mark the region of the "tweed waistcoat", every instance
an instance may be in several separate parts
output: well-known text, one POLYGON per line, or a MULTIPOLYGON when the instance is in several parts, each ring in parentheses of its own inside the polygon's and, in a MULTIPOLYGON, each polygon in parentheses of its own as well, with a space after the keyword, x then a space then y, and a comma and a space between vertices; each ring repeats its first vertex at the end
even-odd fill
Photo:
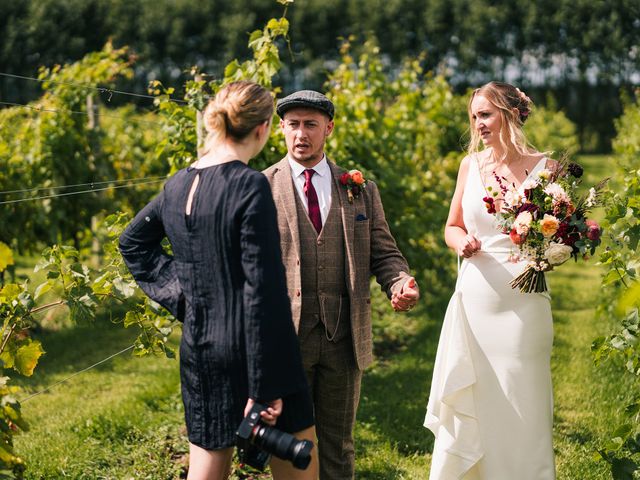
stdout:
POLYGON ((349 300, 345 279, 345 246, 343 228, 334 185, 332 185, 332 204, 320 234, 316 232, 298 195, 295 196, 300 240, 302 302, 300 324, 298 332, 299 337, 302 341, 318 322, 323 322, 328 340, 336 341, 342 338, 350 331, 349 300))

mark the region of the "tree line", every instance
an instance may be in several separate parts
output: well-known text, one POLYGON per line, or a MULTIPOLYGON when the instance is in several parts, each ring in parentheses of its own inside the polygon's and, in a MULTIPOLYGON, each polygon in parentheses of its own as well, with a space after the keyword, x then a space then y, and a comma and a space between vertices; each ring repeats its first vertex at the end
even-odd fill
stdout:
MULTIPOLYGON (((329 71, 340 61, 340 40, 352 36, 361 44, 375 37, 388 71, 399 72, 404 58, 422 55, 421 69, 442 73, 458 94, 491 79, 505 79, 521 85, 539 105, 554 101, 577 126, 581 148, 586 151, 606 151, 615 133, 613 119, 621 114, 620 89, 629 91, 640 74, 640 53, 637 40, 640 33, 640 4, 635 0, 598 1, 588 0, 544 0, 533 2, 512 2, 508 0, 309 0, 290 4, 287 16, 291 21, 289 59, 273 81, 287 91, 301 87, 321 89, 329 71)), ((196 64, 202 70, 221 77, 224 66, 232 59, 247 56, 247 34, 281 12, 282 6, 272 0, 206 0, 23 0, 0 3, 0 71, 31 75, 41 66, 77 61, 87 53, 100 50, 110 38, 116 47, 128 45, 136 59, 136 76, 120 82, 144 92, 149 80, 156 79, 168 85, 183 85, 189 67, 196 64)), ((28 88, 12 78, 0 78, 0 94, 3 99, 28 100, 39 94, 36 84, 28 88)))

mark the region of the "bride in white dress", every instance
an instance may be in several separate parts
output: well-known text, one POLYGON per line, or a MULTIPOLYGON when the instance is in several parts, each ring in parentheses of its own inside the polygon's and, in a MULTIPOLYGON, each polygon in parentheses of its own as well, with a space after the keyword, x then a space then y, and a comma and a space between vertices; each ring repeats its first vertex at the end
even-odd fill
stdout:
POLYGON ((446 312, 436 358, 425 424, 436 435, 429 480, 548 480, 556 478, 552 442, 553 404, 550 365, 553 331, 549 296, 545 293, 522 293, 509 285, 510 281, 524 270, 525 263, 513 257, 514 249, 509 237, 497 229, 494 216, 488 213, 483 200, 490 188, 499 189, 496 175, 504 182, 521 186, 527 178, 544 168, 553 168, 555 163, 528 146, 521 128, 530 113, 530 99, 512 85, 492 81, 473 92, 468 106, 471 134, 469 153, 462 161, 445 231, 446 244, 464 258, 460 267, 456 288, 446 312))

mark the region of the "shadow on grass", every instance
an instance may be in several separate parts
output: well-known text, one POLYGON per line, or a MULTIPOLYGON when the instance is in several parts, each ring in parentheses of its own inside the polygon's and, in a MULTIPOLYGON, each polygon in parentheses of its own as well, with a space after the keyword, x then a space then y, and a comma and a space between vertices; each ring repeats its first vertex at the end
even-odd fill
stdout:
MULTIPOLYGON (((90 324, 84 324, 63 328, 58 330, 42 329, 33 334, 33 338, 41 342, 45 353, 40 359, 32 377, 25 377, 15 376, 15 384, 29 389, 50 383, 51 377, 60 374, 71 374, 79 371, 131 345, 137 336, 137 329, 126 329, 120 324, 115 324, 105 317, 100 317, 90 324)), ((101 371, 109 371, 113 369, 113 362, 108 361, 94 368, 101 371)), ((122 355, 131 355, 131 352, 126 352, 122 355)))
POLYGON ((557 409, 555 409, 553 418, 554 428, 557 435, 558 435, 568 442, 581 446, 593 444, 596 439, 593 431, 584 425, 580 424, 575 421, 571 421, 565 418, 563 414, 557 409))
POLYGON ((376 463, 375 465, 369 468, 359 468, 357 474, 357 478, 369 480, 388 480, 400 478, 400 475, 404 473, 404 471, 393 466, 394 465, 376 463))
MULTIPOLYGON (((441 327, 441 320, 425 320, 402 353, 379 360, 377 364, 365 373, 357 421, 370 431, 392 444, 403 454, 423 454, 432 450, 434 437, 423 427, 424 418, 437 346, 441 327)), ((362 449, 376 449, 375 442, 360 440, 362 449)), ((441 318, 440 312, 433 312, 429 317, 441 318)), ((395 478, 377 471, 382 476, 374 478, 395 478)), ((396 471, 391 465, 389 475, 396 471)))

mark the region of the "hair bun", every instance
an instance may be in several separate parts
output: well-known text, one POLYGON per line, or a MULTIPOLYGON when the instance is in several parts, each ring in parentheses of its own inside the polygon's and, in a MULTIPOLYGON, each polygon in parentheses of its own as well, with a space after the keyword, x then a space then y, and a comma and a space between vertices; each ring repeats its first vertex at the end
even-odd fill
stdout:
POLYGON ((223 105, 219 105, 215 100, 210 102, 205 111, 204 116, 204 124, 205 128, 208 133, 220 131, 224 131, 226 127, 226 119, 227 113, 223 105))
POLYGON ((268 122, 273 117, 273 97, 267 89, 253 82, 245 81, 235 81, 222 86, 210 101, 203 113, 203 122, 208 134, 205 143, 207 150, 211 147, 212 142, 227 139, 234 141, 242 141, 255 127, 264 122, 268 122))

